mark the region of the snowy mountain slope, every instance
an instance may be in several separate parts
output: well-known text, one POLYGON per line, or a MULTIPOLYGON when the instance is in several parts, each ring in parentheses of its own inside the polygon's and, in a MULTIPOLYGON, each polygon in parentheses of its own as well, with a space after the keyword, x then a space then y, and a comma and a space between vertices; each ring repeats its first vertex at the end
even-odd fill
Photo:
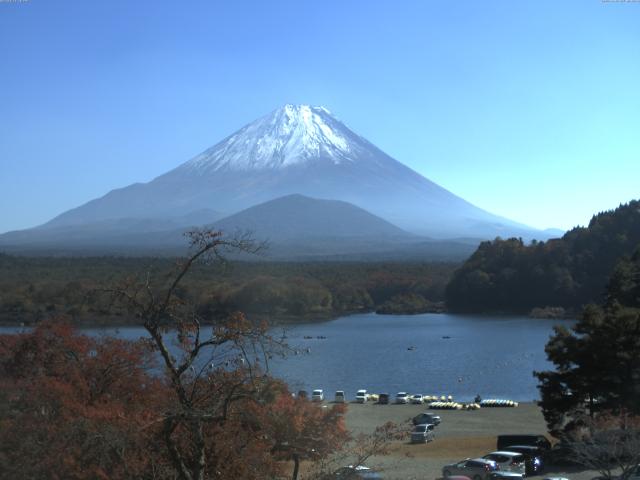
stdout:
POLYGON ((181 166, 178 170, 187 174, 203 176, 222 171, 243 171, 269 169, 281 169, 296 165, 302 165, 322 156, 335 164, 353 161, 360 147, 356 142, 351 141, 340 126, 324 107, 318 107, 285 105, 284 107, 244 127, 239 131, 181 166))
POLYGON ((545 234, 478 208, 403 165, 348 128, 322 107, 286 105, 281 108, 249 124, 187 162, 145 184, 136 184, 109 192, 104 196, 62 214, 43 226, 45 228, 84 224, 121 218, 151 218, 174 217, 203 208, 231 214, 266 201, 292 194, 300 194, 316 198, 340 200, 354 204, 410 232, 437 238, 515 236, 544 239, 545 234))

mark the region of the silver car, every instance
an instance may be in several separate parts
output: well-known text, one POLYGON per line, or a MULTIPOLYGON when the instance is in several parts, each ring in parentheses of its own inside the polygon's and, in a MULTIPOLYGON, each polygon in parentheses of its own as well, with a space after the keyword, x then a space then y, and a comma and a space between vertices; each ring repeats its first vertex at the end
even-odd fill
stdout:
POLYGON ((398 404, 405 404, 409 403, 409 394, 406 392, 398 392, 396 395, 395 399, 395 403, 398 404))
POLYGON ((435 437, 434 432, 434 424, 420 424, 416 425, 411 435, 411 443, 426 443, 434 440, 435 437))
POLYGON ((490 480, 521 480, 525 477, 520 473, 508 471, 497 471, 490 474, 490 480))
POLYGON ((518 473, 524 475, 525 473, 525 459, 524 455, 518 452, 502 451, 495 451, 482 457, 485 459, 495 461, 499 466, 501 471, 509 471, 518 473))
POLYGON ((442 471, 445 478, 455 475, 460 475, 465 476, 473 480, 488 480, 491 473, 499 470, 500 468, 496 462, 480 458, 476 458, 474 459, 467 459, 454 464, 450 464, 443 467, 442 471))

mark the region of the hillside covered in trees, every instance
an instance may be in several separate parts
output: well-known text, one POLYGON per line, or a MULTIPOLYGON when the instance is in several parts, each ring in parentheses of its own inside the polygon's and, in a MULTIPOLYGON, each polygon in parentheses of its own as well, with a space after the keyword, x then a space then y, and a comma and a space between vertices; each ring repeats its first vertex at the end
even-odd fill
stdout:
MULTIPOLYGON (((435 304, 444 300, 444 289, 458 263, 361 263, 355 262, 315 263, 237 262, 232 265, 215 264, 195 266, 189 278, 185 280, 185 295, 206 314, 239 310, 254 318, 281 321, 295 321, 321 319, 354 312, 382 311, 397 313, 417 313, 440 308, 435 304)), ((176 261, 166 258, 89 257, 81 258, 18 257, 0 254, 0 322, 7 324, 34 323, 53 316, 66 315, 75 323, 127 324, 137 322, 124 314, 114 316, 110 296, 100 291, 121 281, 126 277, 149 277, 161 281, 175 266, 176 261)))
MULTIPOLYGON (((609 435, 601 436, 604 446, 611 447, 610 441, 618 442, 617 446, 608 450, 621 456, 632 453, 636 464, 640 458, 638 447, 640 439, 640 405, 637 400, 640 394, 640 335, 640 248, 630 258, 626 257, 618 263, 607 286, 605 300, 602 305, 591 304, 586 307, 579 321, 570 327, 563 325, 555 326, 554 332, 545 348, 549 361, 554 364, 554 369, 535 373, 540 382, 541 406, 550 431, 556 437, 571 441, 578 440, 578 453, 585 453, 584 446, 579 444, 583 437, 585 425, 600 432, 602 427, 625 428, 623 438, 609 435), (624 435, 630 432, 636 436, 631 439, 624 435), (620 448, 626 445, 631 451, 620 448)), ((592 458, 585 466, 593 468, 592 458)), ((592 448, 586 451, 593 453, 592 448)))
POLYGON ((613 210, 595 215, 586 228, 575 228, 565 234, 562 238, 525 245, 521 239, 496 240, 482 243, 477 250, 454 275, 446 289, 446 301, 448 309, 455 311, 478 312, 527 312, 536 307, 556 306, 575 311, 588 303, 603 303, 607 283, 618 262, 631 255, 640 245, 640 201, 632 201, 613 210))

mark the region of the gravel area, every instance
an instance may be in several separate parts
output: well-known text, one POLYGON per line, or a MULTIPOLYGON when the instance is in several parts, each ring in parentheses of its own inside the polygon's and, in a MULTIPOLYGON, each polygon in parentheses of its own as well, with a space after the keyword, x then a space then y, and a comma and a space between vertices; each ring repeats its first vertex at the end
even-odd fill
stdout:
MULTIPOLYGON (((411 418, 420 412, 429 411, 441 416, 442 422, 436 429, 436 440, 430 443, 413 445, 407 441, 399 442, 392 446, 392 453, 388 456, 372 458, 366 466, 383 469, 384 479, 427 479, 434 480, 440 478, 443 465, 467 458, 474 458, 496 450, 496 436, 500 434, 546 434, 546 424, 538 406, 531 403, 522 403, 516 408, 486 408, 475 411, 435 410, 428 410, 426 405, 380 405, 370 404, 349 404, 346 420, 347 426, 353 433, 370 433, 379 425, 389 421, 401 424, 406 422, 408 431, 411 418)), ((543 476, 560 476, 575 480, 589 480, 598 475, 594 472, 582 471, 568 471, 564 468, 553 468, 549 467, 543 476)), ((529 477, 533 479, 540 479, 544 477, 529 477)))

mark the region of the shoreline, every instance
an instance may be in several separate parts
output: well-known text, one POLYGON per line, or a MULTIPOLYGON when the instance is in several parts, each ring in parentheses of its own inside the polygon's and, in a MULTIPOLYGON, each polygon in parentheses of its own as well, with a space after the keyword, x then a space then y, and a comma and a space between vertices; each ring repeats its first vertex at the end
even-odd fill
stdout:
MULTIPOLYGON (((255 314, 244 314, 248 319, 254 321, 259 321, 266 320, 271 327, 291 326, 309 324, 318 324, 332 321, 338 318, 354 315, 363 314, 373 314, 394 316, 407 315, 417 315, 450 313, 445 311, 432 311, 416 313, 415 312, 401 313, 379 313, 376 308, 336 312, 329 314, 311 314, 298 316, 290 315, 274 315, 274 316, 255 314)), ((32 327, 43 321, 59 318, 68 319, 72 325, 85 328, 102 327, 112 327, 116 328, 129 327, 143 327, 143 323, 128 322, 121 320, 122 316, 117 315, 107 316, 84 317, 81 319, 72 319, 69 315, 62 314, 58 315, 51 315, 44 318, 39 318, 26 320, 11 320, 4 316, 0 316, 0 327, 32 327)))
MULTIPOLYGON (((437 310, 421 312, 383 312, 375 308, 370 309, 336 312, 329 314, 312 314, 299 316, 287 315, 276 315, 272 316, 256 314, 245 314, 251 321, 259 321, 266 320, 270 327, 274 328, 278 327, 325 323, 343 317, 362 314, 372 314, 390 316, 440 315, 445 314, 460 316, 471 316, 486 317, 490 316, 501 317, 527 317, 533 322, 540 320, 577 320, 579 316, 567 316, 559 318, 553 317, 532 316, 528 313, 514 312, 476 312, 441 310, 437 310)), ((76 319, 66 314, 51 315, 26 320, 12 319, 7 315, 0 315, 0 327, 32 327, 46 320, 61 319, 68 320, 71 324, 80 328, 104 328, 143 327, 142 323, 129 322, 123 321, 121 315, 84 317, 80 319, 76 319)))

